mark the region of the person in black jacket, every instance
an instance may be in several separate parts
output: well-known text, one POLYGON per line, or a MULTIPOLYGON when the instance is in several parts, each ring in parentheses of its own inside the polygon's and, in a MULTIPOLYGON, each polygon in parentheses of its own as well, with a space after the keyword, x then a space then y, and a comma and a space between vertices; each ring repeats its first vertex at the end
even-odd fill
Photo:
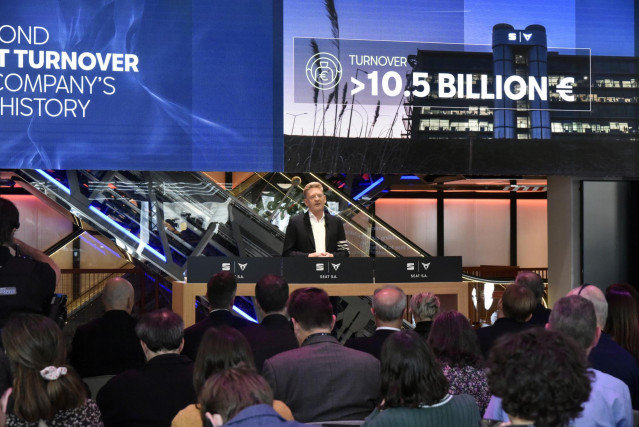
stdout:
POLYGON ((324 194, 322 185, 318 182, 311 182, 304 187, 304 202, 309 209, 306 213, 293 216, 290 220, 286 231, 283 248, 283 256, 324 257, 340 257, 349 256, 349 250, 342 221, 338 218, 331 215, 325 210, 326 198, 324 194))
POLYGON ((193 385, 193 361, 180 353, 184 343, 183 335, 184 325, 180 316, 164 308, 148 313, 141 317, 135 329, 147 360, 144 366, 126 371, 112 378, 99 392, 96 399, 102 413, 105 426, 169 426, 178 411, 196 401, 193 385))
POLYGON ((104 288, 101 299, 105 309, 103 316, 77 328, 73 339, 70 357, 71 362, 82 378, 103 375, 115 375, 129 369, 144 365, 145 357, 139 339, 135 332, 136 321, 131 315, 134 302, 134 289, 130 282, 123 278, 117 277, 108 280, 104 288))
POLYGON ((55 291, 56 284, 60 276, 60 269, 51 258, 39 250, 34 248, 15 237, 15 233, 20 227, 18 210, 12 202, 0 197, 0 327, 1 329, 12 314, 18 312, 26 312, 43 314, 45 303, 55 291))

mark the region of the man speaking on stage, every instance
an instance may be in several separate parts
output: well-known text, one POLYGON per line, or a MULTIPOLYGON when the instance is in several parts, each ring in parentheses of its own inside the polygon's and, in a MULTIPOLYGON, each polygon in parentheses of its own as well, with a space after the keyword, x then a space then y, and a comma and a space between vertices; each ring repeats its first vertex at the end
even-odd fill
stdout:
POLYGON ((346 257, 350 255, 342 221, 338 218, 329 214, 325 209, 326 199, 323 190, 323 186, 318 182, 310 182, 304 188, 304 202, 308 209, 306 213, 292 216, 290 220, 286 231, 283 248, 283 256, 326 257, 346 257))

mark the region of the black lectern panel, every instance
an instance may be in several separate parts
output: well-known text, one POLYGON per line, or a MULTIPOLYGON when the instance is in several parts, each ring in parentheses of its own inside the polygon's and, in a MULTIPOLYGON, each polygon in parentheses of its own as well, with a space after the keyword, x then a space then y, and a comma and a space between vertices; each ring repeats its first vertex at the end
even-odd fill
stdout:
POLYGON ((289 257, 283 259, 283 274, 289 283, 373 283, 373 258, 317 258, 289 257))
POLYGON ((223 257, 214 257, 199 256, 188 258, 187 271, 187 281, 190 283, 206 283, 216 273, 222 271, 231 271, 236 277, 238 283, 255 283, 262 277, 267 274, 282 275, 282 258, 278 257, 265 258, 249 257, 239 257, 235 258, 223 257))
POLYGON ((396 283, 419 282, 457 282, 461 281, 462 267, 462 256, 448 256, 446 257, 431 257, 377 258, 375 260, 375 277, 377 283, 396 283))

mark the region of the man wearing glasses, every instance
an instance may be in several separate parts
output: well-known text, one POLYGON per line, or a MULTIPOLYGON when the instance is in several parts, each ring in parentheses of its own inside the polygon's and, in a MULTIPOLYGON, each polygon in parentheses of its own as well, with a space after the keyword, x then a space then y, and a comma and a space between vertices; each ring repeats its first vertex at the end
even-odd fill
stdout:
POLYGON ((290 220, 287 228, 283 248, 283 256, 326 257, 342 257, 349 256, 348 242, 346 238, 342 221, 338 218, 329 214, 325 209, 326 199, 322 185, 318 182, 310 182, 304 188, 304 202, 308 209, 306 213, 293 216, 290 220))

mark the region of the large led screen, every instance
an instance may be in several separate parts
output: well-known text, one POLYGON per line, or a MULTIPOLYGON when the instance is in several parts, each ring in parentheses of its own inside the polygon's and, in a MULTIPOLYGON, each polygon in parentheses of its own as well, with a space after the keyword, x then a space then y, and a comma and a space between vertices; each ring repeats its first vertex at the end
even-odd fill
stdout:
POLYGON ((7 168, 270 171, 282 169, 281 41, 281 2, 237 0, 223 2, 203 0, 163 1, 121 0, 61 1, 43 0, 39 1, 3 1, 0 5, 0 168, 7 168))
POLYGON ((284 0, 284 113, 285 169, 291 171, 447 173, 478 174, 548 174, 639 175, 639 159, 637 155, 639 103, 636 19, 634 0, 542 1, 515 2, 506 0, 406 0, 399 2, 372 2, 363 0, 303 2, 284 0))

